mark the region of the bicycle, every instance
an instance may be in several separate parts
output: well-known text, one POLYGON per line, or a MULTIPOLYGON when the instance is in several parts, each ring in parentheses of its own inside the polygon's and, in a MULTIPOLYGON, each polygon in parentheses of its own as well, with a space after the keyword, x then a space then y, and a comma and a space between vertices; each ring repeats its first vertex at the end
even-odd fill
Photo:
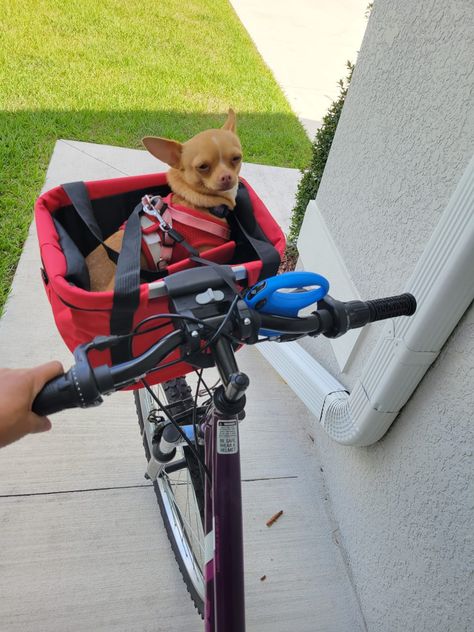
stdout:
POLYGON ((238 369, 234 351, 243 344, 255 344, 268 339, 284 342, 306 335, 336 337, 370 322, 414 313, 417 301, 409 294, 370 301, 339 302, 328 295, 328 283, 322 276, 304 272, 286 273, 257 283, 254 287, 242 292, 236 284, 245 279, 245 268, 213 265, 179 272, 159 282, 158 292, 169 297, 171 313, 152 316, 138 324, 132 332, 124 336, 101 336, 76 348, 74 354, 76 363, 68 372, 48 383, 37 397, 33 409, 40 414, 51 414, 66 408, 100 405, 103 395, 140 382, 144 387, 134 393, 147 461, 147 476, 152 480, 166 529, 181 572, 196 607, 203 618, 205 632, 245 632, 239 425, 245 414, 245 394, 250 379, 238 369), (172 320, 176 328, 142 354, 120 365, 91 367, 86 356, 93 349, 103 350, 145 332, 163 327, 172 320), (185 378, 181 377, 153 388, 148 386, 145 376, 162 364, 168 355, 179 346, 182 358, 198 368, 198 381, 194 397, 185 378), (221 383, 209 388, 202 378, 202 369, 217 366, 221 383), (299 309, 315 303, 318 308, 308 316, 298 317, 299 309), (201 384, 204 395, 199 402, 201 384))

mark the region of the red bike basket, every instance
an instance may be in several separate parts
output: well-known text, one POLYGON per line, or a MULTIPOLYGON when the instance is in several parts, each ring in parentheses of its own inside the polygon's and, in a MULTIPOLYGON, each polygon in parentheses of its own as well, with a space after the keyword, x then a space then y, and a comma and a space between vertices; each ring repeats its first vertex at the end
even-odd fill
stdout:
MULTIPOLYGON (((73 203, 63 187, 59 186, 39 196, 35 205, 35 216, 42 262, 42 277, 58 330, 70 350, 99 336, 126 332, 114 330, 114 315, 117 311, 113 291, 93 292, 88 289, 89 278, 85 258, 99 243, 96 231, 91 231, 77 202, 73 203)), ((230 241, 200 254, 202 259, 221 264, 244 265, 247 272, 246 286, 251 286, 260 279, 276 274, 280 258, 285 246, 285 238, 280 228, 253 189, 241 178, 236 207, 227 218, 232 232, 230 241)), ((123 225, 146 193, 164 197, 170 192, 165 173, 88 182, 81 186, 88 197, 87 203, 92 210, 94 226, 100 231, 102 239, 106 239, 123 225)), ((136 304, 127 306, 130 314, 129 332, 133 330, 139 323, 148 317, 170 311, 167 297, 151 298, 149 292, 149 283, 141 282, 137 288, 136 304)), ((155 320, 149 325, 167 324, 158 330, 134 337, 131 347, 132 356, 140 355, 174 328, 170 320, 155 320)), ((158 368, 149 374, 147 379, 151 385, 186 374, 195 368, 182 361, 172 366, 158 368)), ((112 364, 111 352, 93 350, 88 354, 92 365, 112 364)), ((167 275, 200 265, 189 257, 168 265, 167 275)), ((164 359, 163 364, 168 364, 180 358, 179 349, 164 359)), ((75 185, 63 185, 67 188, 75 185)))

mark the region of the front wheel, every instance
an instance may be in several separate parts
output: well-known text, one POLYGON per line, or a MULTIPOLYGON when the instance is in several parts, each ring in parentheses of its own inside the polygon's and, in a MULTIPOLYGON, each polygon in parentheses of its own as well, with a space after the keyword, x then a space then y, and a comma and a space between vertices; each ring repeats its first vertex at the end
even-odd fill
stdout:
MULTIPOLYGON (((204 487, 199 463, 189 448, 177 446, 175 456, 171 462, 161 465, 153 484, 164 523, 173 551, 182 575, 192 599, 201 616, 204 612, 204 602, 205 586, 203 574, 204 564, 204 534, 203 523, 204 501, 204 487)), ((158 405, 146 389, 140 389, 134 393, 139 422, 147 461, 151 463, 153 438, 156 430, 156 419, 160 413, 158 405)), ((181 377, 154 387, 153 391, 165 405, 172 405, 171 412, 173 416, 183 414, 188 410, 192 410, 193 402, 190 389, 185 378, 181 377)), ((204 461, 202 446, 197 447, 204 461)))

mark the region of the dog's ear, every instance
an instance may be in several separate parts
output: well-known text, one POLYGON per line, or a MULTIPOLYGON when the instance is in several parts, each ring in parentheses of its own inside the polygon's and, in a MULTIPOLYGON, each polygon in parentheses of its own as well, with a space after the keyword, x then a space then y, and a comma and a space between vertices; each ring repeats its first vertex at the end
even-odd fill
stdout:
POLYGON ((157 137, 144 137, 142 141, 147 150, 158 159, 163 161, 173 168, 179 169, 181 165, 182 144, 176 141, 166 139, 157 137))
POLYGON ((227 119, 222 128, 222 129, 226 129, 234 133, 236 133, 236 115, 233 109, 229 107, 228 115, 227 119))

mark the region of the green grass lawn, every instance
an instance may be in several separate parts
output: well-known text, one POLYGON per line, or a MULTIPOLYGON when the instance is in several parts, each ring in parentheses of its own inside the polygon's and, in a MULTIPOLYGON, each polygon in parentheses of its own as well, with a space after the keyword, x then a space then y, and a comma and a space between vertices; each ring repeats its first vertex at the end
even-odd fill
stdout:
POLYGON ((43 184, 46 170, 56 139, 63 138, 130 147, 141 147, 140 138, 152 134, 184 140, 204 129, 222 125, 229 105, 235 109, 246 162, 303 168, 310 160, 310 144, 300 124, 227 0, 160 0, 156 2, 141 0, 3 0, 0 4, 0 207, 0 312, 4 304, 32 216, 33 203, 43 184))

